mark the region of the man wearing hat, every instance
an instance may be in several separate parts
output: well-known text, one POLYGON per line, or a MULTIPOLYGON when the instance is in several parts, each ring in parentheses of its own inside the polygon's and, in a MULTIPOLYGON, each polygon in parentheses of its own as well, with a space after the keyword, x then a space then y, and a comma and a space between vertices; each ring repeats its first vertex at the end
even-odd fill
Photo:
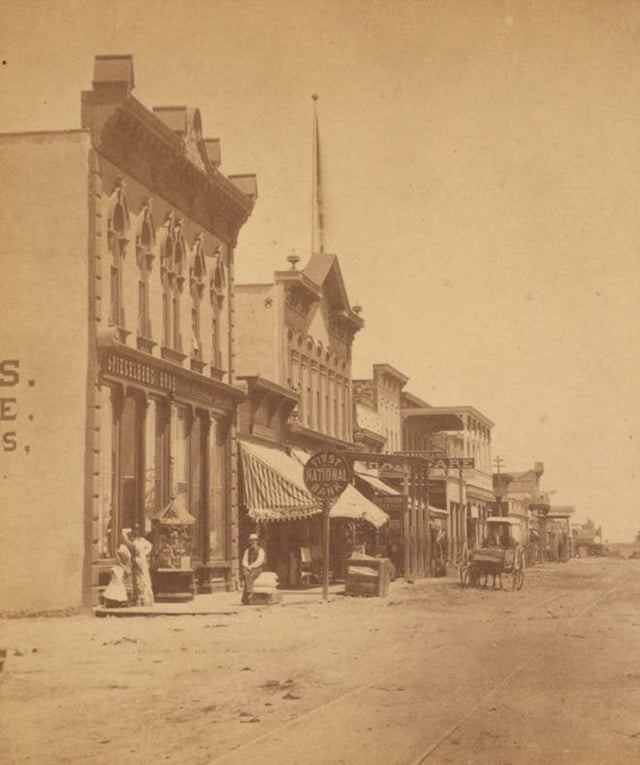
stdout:
POLYGON ((262 572, 265 560, 265 555, 264 550, 258 545, 258 536, 255 532, 249 535, 249 545, 245 552, 242 560, 242 564, 244 581, 244 587, 242 599, 242 603, 246 605, 251 604, 253 592, 253 586, 254 582, 262 572))

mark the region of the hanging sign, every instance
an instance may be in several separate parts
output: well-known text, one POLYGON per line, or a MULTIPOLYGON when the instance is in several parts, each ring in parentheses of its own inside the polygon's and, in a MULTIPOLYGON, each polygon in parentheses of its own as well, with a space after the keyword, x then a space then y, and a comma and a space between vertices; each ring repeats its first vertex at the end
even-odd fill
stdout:
POLYGON ((324 500, 332 500, 340 496, 352 479, 352 469, 349 461, 336 452, 318 452, 309 458, 303 469, 303 478, 306 486, 312 495, 324 500))
POLYGON ((453 458, 447 458, 429 459, 428 464, 430 469, 471 469, 475 467, 475 462, 474 458, 468 457, 457 457, 453 458))

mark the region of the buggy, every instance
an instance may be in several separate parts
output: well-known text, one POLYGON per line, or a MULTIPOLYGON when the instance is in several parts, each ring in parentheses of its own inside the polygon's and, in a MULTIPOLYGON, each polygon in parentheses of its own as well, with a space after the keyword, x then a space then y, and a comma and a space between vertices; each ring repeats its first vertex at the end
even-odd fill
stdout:
POLYGON ((489 576, 493 578, 493 588, 498 583, 500 589, 503 589, 502 578, 503 573, 511 576, 513 592, 521 590, 524 580, 524 561, 523 550, 519 540, 514 538, 513 528, 521 526, 517 518, 505 517, 492 517, 487 519, 487 529, 489 533, 481 547, 473 547, 470 551, 466 543, 463 549, 460 570, 460 582, 462 587, 473 586, 486 588, 489 576))

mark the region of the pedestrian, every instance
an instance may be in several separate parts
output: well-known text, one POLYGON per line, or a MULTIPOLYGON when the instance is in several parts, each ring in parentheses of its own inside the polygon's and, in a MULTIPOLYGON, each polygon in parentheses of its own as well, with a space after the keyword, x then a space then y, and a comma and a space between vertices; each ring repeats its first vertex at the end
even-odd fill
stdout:
POLYGON ((118 564, 111 568, 111 578, 109 583, 103 594, 104 604, 106 608, 117 608, 127 606, 129 601, 124 582, 125 574, 125 568, 118 564))
POLYGON ((262 573, 265 561, 265 552, 259 545, 259 539, 257 534, 251 533, 248 539, 248 546, 244 553, 242 561, 244 588, 242 598, 242 604, 247 605, 251 604, 252 600, 254 582, 259 576, 262 573))
POLYGON ((135 552, 133 559, 133 565, 137 582, 137 594, 136 605, 143 606, 150 606, 154 604, 154 598, 149 567, 149 558, 152 548, 152 544, 143 536, 142 531, 139 525, 134 525, 132 542, 135 552))
POLYGON ((137 595, 137 585, 136 574, 133 564, 133 559, 135 555, 135 548, 130 538, 130 529, 126 528, 121 530, 121 540, 116 552, 116 564, 123 570, 123 582, 126 593, 127 605, 136 605, 137 595))

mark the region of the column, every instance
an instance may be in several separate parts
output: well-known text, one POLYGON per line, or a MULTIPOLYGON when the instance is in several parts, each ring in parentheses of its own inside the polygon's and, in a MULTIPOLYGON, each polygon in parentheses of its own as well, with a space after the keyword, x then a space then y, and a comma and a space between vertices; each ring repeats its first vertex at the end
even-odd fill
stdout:
POLYGON ((144 507, 144 533, 151 531, 151 519, 158 509, 158 499, 156 495, 156 468, 157 464, 156 453, 156 439, 157 403, 153 398, 147 397, 144 427, 144 507))

